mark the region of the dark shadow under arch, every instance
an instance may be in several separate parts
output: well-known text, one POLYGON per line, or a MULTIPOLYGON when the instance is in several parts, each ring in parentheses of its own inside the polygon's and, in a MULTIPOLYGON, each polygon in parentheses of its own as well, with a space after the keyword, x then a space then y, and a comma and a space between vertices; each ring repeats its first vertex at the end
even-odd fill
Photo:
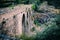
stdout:
POLYGON ((25 29, 26 31, 25 26, 25 14, 23 14, 22 19, 22 31, 24 35, 25 33, 25 29))

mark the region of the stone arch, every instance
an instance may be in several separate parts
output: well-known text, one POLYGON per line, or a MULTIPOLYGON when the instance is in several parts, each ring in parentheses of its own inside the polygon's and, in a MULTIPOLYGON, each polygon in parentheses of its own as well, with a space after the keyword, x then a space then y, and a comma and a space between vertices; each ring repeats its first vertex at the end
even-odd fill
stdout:
POLYGON ((26 29, 25 24, 25 14, 23 14, 22 19, 22 33, 26 34, 25 33, 25 29, 26 31, 25 27, 26 29))

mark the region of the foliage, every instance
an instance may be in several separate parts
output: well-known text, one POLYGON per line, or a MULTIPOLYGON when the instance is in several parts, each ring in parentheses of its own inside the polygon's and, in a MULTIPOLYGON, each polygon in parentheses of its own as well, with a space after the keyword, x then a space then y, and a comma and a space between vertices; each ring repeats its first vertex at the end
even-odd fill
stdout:
POLYGON ((34 40, 34 37, 33 36, 31 37, 28 36, 23 34, 24 35, 21 35, 20 39, 25 40, 34 40))
POLYGON ((10 5, 9 7, 10 9, 14 9, 14 5, 10 5))
POLYGON ((33 3, 32 8, 35 12, 37 10, 37 6, 34 4, 33 3))
POLYGON ((33 31, 31 32, 35 31, 35 27, 32 27, 31 31, 33 31))
POLYGON ((35 19, 34 22, 35 25, 40 26, 42 24, 40 23, 39 23, 38 19, 35 19))
POLYGON ((48 4, 51 5, 55 6, 56 8, 60 8, 60 0, 45 0, 48 1, 48 4))
POLYGON ((57 14, 56 19, 56 23, 60 28, 60 14, 57 14))
POLYGON ((22 0, 16 0, 16 2, 18 5, 21 1, 22 0))
POLYGON ((35 0, 33 3, 32 8, 34 11, 38 11, 39 5, 42 3, 41 0, 35 0))
POLYGON ((56 25, 56 22, 52 21, 50 21, 45 24, 48 25, 44 27, 43 25, 44 30, 42 30, 42 31, 37 33, 35 40, 60 40, 59 37, 60 39, 60 31, 59 33, 60 28, 56 25), (58 31, 58 32, 57 33, 57 31, 58 31))

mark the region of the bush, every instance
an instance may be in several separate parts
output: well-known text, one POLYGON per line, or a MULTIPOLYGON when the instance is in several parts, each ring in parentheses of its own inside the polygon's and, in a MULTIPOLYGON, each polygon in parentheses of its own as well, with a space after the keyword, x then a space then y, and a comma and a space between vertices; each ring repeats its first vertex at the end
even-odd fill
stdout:
POLYGON ((35 12, 37 9, 37 5, 33 4, 32 3, 32 8, 35 12))
POLYGON ((32 27, 31 31, 33 31, 31 32, 35 31, 35 27, 32 27))
POLYGON ((29 36, 22 34, 24 35, 21 35, 20 39, 25 40, 34 40, 36 38, 32 37, 29 37, 29 36))
POLYGON ((35 25, 40 26, 41 24, 41 22, 40 24, 38 19, 35 19, 34 22, 35 25))

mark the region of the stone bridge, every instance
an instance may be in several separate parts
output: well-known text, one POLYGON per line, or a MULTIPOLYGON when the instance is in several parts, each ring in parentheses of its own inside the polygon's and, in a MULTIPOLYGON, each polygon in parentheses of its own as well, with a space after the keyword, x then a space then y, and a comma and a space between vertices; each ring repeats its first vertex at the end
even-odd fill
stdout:
POLYGON ((17 5, 17 6, 15 6, 12 8, 12 7, 8 7, 8 8, 0 8, 0 31, 2 31, 1 33, 4 33, 10 35, 10 36, 13 35, 14 36, 14 35, 21 35, 21 34, 29 33, 30 32, 30 27, 31 27, 31 20, 30 17, 32 13, 31 5, 17 5), (3 31, 2 30, 3 30, 3 31))

